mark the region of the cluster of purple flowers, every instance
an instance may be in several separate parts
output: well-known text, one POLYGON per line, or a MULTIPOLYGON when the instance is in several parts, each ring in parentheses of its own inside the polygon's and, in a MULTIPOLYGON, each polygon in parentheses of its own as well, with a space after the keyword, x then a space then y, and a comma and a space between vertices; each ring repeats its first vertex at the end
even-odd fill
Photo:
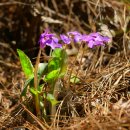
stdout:
POLYGON ((67 35, 63 34, 60 34, 60 39, 57 38, 55 34, 50 33, 48 29, 46 29, 44 33, 42 33, 39 40, 40 46, 42 48, 44 48, 46 45, 51 47, 53 49, 58 48, 62 48, 62 45, 65 44, 70 44, 72 41, 76 43, 78 42, 82 42, 87 43, 87 44, 89 48, 93 48, 94 46, 98 46, 102 45, 100 46, 104 45, 104 43, 109 41, 111 39, 105 36, 101 36, 98 32, 94 33, 91 33, 87 35, 88 34, 83 34, 83 35, 80 33, 76 31, 72 31, 67 33, 67 35), (62 41, 63 44, 60 44, 59 41, 62 41))

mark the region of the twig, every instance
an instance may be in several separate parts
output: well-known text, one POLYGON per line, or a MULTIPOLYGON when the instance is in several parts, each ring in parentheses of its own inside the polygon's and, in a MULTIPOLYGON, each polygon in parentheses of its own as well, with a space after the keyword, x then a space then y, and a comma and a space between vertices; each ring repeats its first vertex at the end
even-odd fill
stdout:
POLYGON ((0 64, 2 64, 7 67, 10 68, 20 69, 20 67, 12 64, 10 63, 8 63, 4 61, 0 60, 0 64))
POLYGON ((25 110, 29 113, 32 118, 37 121, 37 122, 42 129, 45 130, 49 129, 49 127, 50 126, 46 125, 46 123, 45 121, 43 125, 43 122, 40 121, 39 118, 38 118, 27 109, 26 106, 25 106, 22 104, 21 104, 24 109, 25 110))
POLYGON ((5 6, 9 5, 18 4, 28 6, 34 6, 34 4, 29 4, 21 2, 15 1, 11 2, 6 2, 0 3, 0 6, 5 6))
POLYGON ((16 58, 17 59, 19 59, 15 52, 8 43, 4 43, 0 42, 0 46, 4 46, 2 47, 9 49, 16 58))

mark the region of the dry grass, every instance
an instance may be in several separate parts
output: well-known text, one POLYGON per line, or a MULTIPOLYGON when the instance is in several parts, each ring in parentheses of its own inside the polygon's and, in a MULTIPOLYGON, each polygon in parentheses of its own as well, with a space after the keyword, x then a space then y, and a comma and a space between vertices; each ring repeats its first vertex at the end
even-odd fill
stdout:
MULTIPOLYGON (((63 2, 56 0, 51 1, 53 2, 41 2, 40 5, 37 1, 34 8, 35 14, 43 20, 40 24, 40 28, 49 26, 51 29, 57 33, 66 32, 72 30, 77 30, 83 33, 88 33, 92 31, 98 31, 105 35, 111 36, 111 43, 109 43, 104 47, 99 47, 92 49, 82 47, 79 50, 79 44, 75 48, 79 51, 76 60, 75 59, 76 56, 69 56, 69 65, 68 74, 71 73, 77 75, 81 82, 76 84, 68 83, 69 75, 66 76, 63 82, 64 86, 68 90, 60 94, 58 98, 62 97, 62 101, 57 107, 57 111, 54 117, 52 122, 41 121, 27 109, 28 108, 19 102, 19 96, 21 89, 23 85, 24 77, 19 67, 19 63, 17 58, 14 60, 18 63, 13 64, 15 53, 6 46, 0 45, 3 48, 1 53, 4 58, 5 56, 5 50, 9 54, 6 58, 0 59, 0 76, 2 77, 0 80, 0 105, 1 103, 0 112, 0 117, 1 129, 26 128, 30 130, 39 130, 43 129, 58 130, 106 130, 112 129, 113 130, 121 129, 119 130, 126 130, 130 129, 130 58, 130 34, 129 30, 130 24, 130 18, 129 7, 130 3, 121 2, 116 0, 112 1, 108 0, 99 0, 95 2, 95 0, 83 0, 79 1, 69 0, 65 0, 63 2), (42 10, 46 11, 43 18, 42 10), (26 111, 26 116, 24 115, 26 111), (10 57, 10 60, 7 58, 10 57), (6 75, 6 78, 3 77, 6 75)), ((71 51, 74 47, 70 49, 68 47, 67 51, 71 51)), ((32 29, 33 24, 32 22, 31 29, 32 29)))

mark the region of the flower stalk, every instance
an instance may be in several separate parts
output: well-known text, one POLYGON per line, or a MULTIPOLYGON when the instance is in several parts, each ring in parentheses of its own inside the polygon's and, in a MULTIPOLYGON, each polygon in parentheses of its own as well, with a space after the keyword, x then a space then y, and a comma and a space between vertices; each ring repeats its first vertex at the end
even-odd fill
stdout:
MULTIPOLYGON (((34 73, 34 87, 37 92, 38 88, 38 81, 39 83, 38 79, 38 75, 37 74, 38 70, 38 66, 40 62, 41 49, 41 47, 38 53, 38 55, 36 61, 34 73)), ((40 93, 36 93, 36 95, 34 95, 34 102, 36 111, 36 115, 39 117, 41 117, 40 105, 39 94, 40 93)))

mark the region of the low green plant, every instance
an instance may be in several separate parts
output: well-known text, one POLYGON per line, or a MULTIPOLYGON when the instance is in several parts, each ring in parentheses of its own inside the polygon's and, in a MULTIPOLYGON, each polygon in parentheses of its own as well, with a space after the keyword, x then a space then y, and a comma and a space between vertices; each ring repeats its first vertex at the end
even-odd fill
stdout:
MULTIPOLYGON (((89 48, 93 48, 95 46, 100 46, 105 44, 103 43, 109 41, 109 38, 107 37, 102 36, 98 33, 92 33, 88 35, 85 34, 83 35, 76 31, 72 32, 68 32, 67 35, 62 34, 61 36, 60 34, 60 40, 57 38, 55 34, 49 33, 49 30, 47 30, 42 34, 41 35, 39 40, 40 48, 36 61, 35 68, 32 64, 30 59, 29 58, 22 50, 18 49, 17 50, 20 60, 23 71, 26 77, 26 82, 25 80, 24 88, 21 94, 21 97, 27 97, 27 89, 32 94, 35 107, 36 115, 41 118, 44 117, 46 120, 48 117, 47 110, 52 115, 54 115, 56 111, 56 105, 60 102, 58 101, 57 100, 57 96, 56 92, 59 87, 62 87, 58 83, 60 79, 64 78, 65 75, 67 71, 67 59, 68 59, 66 51, 63 46, 64 45, 66 46, 72 42, 76 42, 81 43, 79 44, 85 43, 87 44, 89 48), (51 47, 52 50, 50 55, 50 59, 46 62, 40 63, 40 57, 42 49, 44 49, 46 45, 51 47)), ((69 75, 70 78, 68 82, 68 87, 70 82, 73 83, 79 83, 80 81, 81 80, 77 77, 78 73, 78 70, 76 76, 75 75, 69 75)))
POLYGON ((25 82, 23 92, 22 90, 21 96, 27 96, 27 91, 29 87, 29 91, 32 95, 34 99, 34 101, 36 112, 38 116, 45 116, 43 117, 47 118, 47 112, 48 106, 46 106, 47 102, 49 102, 52 104, 49 108, 51 112, 51 109, 50 107, 55 106, 58 102, 59 103, 54 96, 55 89, 56 85, 56 81, 57 83, 58 79, 63 78, 66 72, 67 68, 67 55, 65 50, 60 48, 57 48, 52 52, 51 57, 48 62, 49 63, 38 63, 37 77, 34 76, 35 70, 34 72, 35 68, 32 64, 30 59, 29 58, 22 50, 18 49, 17 50, 20 60, 23 71, 27 78, 25 82), (38 81, 38 83, 36 87, 33 86, 35 86, 34 81, 36 77, 38 81), (46 91, 46 87, 49 86, 49 91, 46 91), (39 110, 36 109, 38 108, 39 110), (41 83, 42 82, 44 83, 41 83))

